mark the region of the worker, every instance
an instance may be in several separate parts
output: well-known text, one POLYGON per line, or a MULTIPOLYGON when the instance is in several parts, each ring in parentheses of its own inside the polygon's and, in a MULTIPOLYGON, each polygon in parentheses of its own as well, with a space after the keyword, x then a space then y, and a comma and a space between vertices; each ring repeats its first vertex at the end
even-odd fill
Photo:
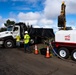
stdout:
POLYGON ((25 31, 24 40, 24 50, 26 54, 27 50, 30 52, 29 44, 30 40, 30 35, 29 37, 28 31, 25 31))
POLYGON ((19 49, 20 45, 20 36, 18 34, 16 37, 16 45, 19 49))

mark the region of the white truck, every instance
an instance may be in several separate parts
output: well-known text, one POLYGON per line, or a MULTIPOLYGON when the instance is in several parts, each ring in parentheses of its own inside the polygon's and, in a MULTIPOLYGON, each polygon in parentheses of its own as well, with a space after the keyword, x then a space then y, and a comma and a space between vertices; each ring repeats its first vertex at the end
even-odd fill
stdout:
POLYGON ((16 35, 19 34, 20 36, 20 26, 16 25, 14 26, 12 25, 7 27, 7 31, 1 32, 0 33, 0 45, 4 46, 6 48, 10 48, 15 46, 16 44, 16 35))
POLYGON ((30 41, 31 44, 34 44, 39 42, 44 41, 48 38, 50 38, 54 37, 53 29, 49 28, 35 28, 24 25, 26 24, 22 22, 18 23, 14 24, 16 25, 11 25, 7 27, 7 31, 1 32, 0 33, 0 45, 4 46, 6 48, 11 48, 16 46, 16 36, 19 34, 21 38, 20 43, 21 41, 21 45, 23 43, 24 33, 25 31, 29 31, 28 32, 31 38, 30 41))
POLYGON ((55 34, 55 40, 54 44, 57 49, 59 55, 63 58, 68 58, 70 55, 72 59, 76 61, 76 30, 59 30, 61 31, 57 31, 55 34))

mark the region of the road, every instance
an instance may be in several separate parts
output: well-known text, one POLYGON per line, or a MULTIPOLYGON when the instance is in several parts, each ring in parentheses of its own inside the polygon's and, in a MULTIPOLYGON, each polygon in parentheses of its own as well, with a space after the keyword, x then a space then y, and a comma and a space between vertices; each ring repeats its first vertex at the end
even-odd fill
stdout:
POLYGON ((8 49, 0 48, 0 75, 76 75, 76 63, 74 63, 62 60, 54 56, 50 58, 45 58, 45 56, 40 54, 36 55, 33 53, 28 54, 30 53, 24 53, 24 49, 23 48, 17 49, 18 48, 8 49))

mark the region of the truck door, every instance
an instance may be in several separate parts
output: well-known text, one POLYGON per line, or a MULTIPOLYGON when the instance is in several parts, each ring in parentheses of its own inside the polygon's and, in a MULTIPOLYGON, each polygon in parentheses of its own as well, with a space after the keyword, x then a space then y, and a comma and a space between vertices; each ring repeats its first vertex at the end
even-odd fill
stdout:
POLYGON ((14 27, 13 32, 13 36, 15 39, 17 35, 20 35, 20 28, 21 27, 17 26, 15 27, 14 27))

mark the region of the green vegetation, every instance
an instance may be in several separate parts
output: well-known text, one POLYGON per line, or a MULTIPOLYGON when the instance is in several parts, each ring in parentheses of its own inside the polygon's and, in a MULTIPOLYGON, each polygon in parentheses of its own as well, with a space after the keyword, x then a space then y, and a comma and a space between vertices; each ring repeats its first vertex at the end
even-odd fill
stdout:
POLYGON ((0 27, 0 32, 2 32, 8 30, 4 27, 2 27, 1 29, 0 27))
POLYGON ((10 21, 9 19, 6 21, 7 22, 3 24, 7 27, 11 25, 14 25, 15 23, 15 21, 10 21))

